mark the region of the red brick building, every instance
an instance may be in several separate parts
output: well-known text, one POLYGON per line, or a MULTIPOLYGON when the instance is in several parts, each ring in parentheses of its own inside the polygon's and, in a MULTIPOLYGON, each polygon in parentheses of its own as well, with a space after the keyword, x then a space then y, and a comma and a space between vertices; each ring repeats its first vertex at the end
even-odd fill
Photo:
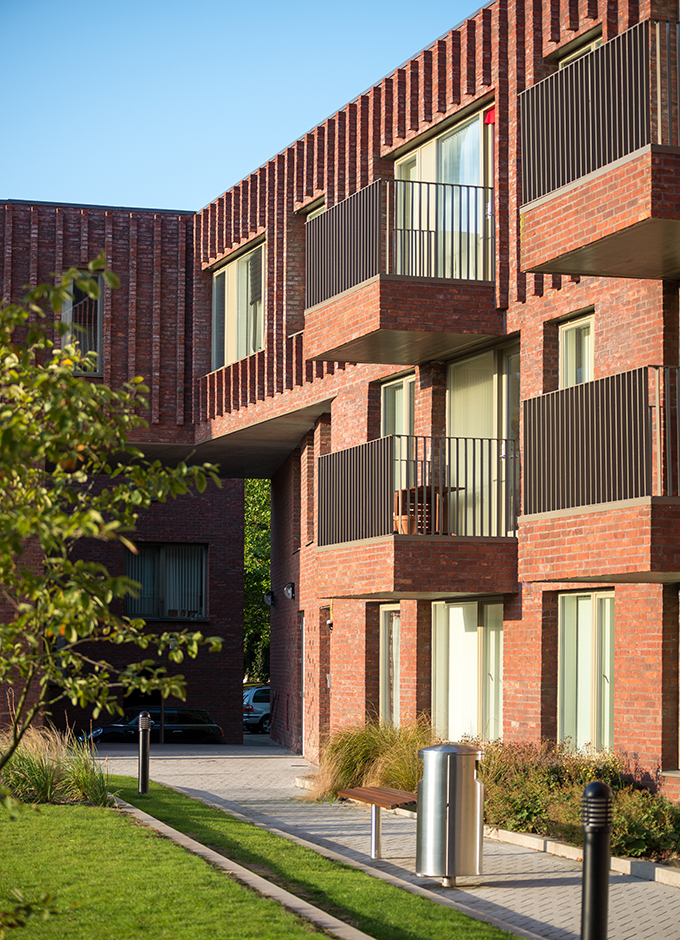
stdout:
MULTIPOLYGON (((204 208, 193 220, 193 262, 168 283, 153 258, 134 284, 153 284, 151 331, 138 339, 132 370, 152 377, 157 452, 170 455, 191 441, 199 456, 220 462, 225 477, 272 477, 272 644, 273 738, 315 760, 327 733, 371 714, 401 722, 429 712, 440 733, 454 740, 467 732, 513 740, 565 739, 626 752, 678 796, 678 618, 680 474, 678 315, 680 192, 676 180, 680 150, 677 7, 665 2, 598 0, 495 1, 466 20, 204 208), (187 288, 182 352, 158 340, 179 310, 180 281, 187 288), (165 290, 173 292, 169 317, 163 311, 165 290)), ((160 213, 153 217, 153 244, 189 258, 190 220, 160 213)), ((12 206, 4 228, 21 218, 26 271, 34 271, 33 208, 12 206)), ((103 337, 124 359, 127 321, 103 337)), ((110 236, 118 214, 102 212, 105 246, 116 269, 110 236)), ((130 235, 124 266, 136 257, 130 235)))

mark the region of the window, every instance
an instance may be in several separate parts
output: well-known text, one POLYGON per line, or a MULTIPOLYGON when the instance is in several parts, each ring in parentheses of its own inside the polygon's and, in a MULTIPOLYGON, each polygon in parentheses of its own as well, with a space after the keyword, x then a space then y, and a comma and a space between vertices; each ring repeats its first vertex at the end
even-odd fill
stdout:
POLYGON ((213 371, 256 353, 264 347, 264 283, 263 278, 264 246, 261 245, 217 271, 213 277, 213 371))
POLYGON ((558 739, 570 743, 576 750, 590 745, 598 750, 610 749, 613 745, 613 678, 614 656, 614 595, 610 593, 560 595, 559 602, 558 705, 558 739))
POLYGON ((503 730, 503 605, 501 601, 467 601, 448 604, 433 603, 432 690, 432 707, 433 723, 437 734, 447 740, 456 741, 465 735, 481 737, 490 740, 501 738, 503 730))
POLYGON ((402 435, 413 435, 415 419, 415 376, 411 375, 397 381, 382 385, 381 416, 381 432, 382 436, 397 434, 402 435))
POLYGON ((205 591, 206 575, 206 547, 201 545, 173 544, 158 545, 137 544, 138 554, 126 553, 125 576, 141 584, 138 598, 127 597, 126 602, 126 615, 134 617, 189 620, 206 617, 205 591))
POLYGON ((600 35, 583 44, 563 55, 559 60, 559 69, 564 68, 575 61, 603 45, 603 39, 600 33, 600 35))
POLYGON ((379 698, 379 715, 382 722, 398 728, 400 721, 400 611, 399 607, 381 607, 380 614, 380 637, 379 698))
POLYGON ((559 327, 559 382, 560 388, 565 388, 591 381, 593 377, 593 320, 592 316, 568 322, 559 327))
POLYGON ((72 283, 71 292, 74 298, 65 300, 62 308, 61 319, 69 328, 62 341, 63 345, 74 343, 78 344, 82 353, 86 354, 91 352, 97 354, 96 365, 91 374, 101 374, 102 370, 101 354, 102 314, 101 310, 102 298, 102 285, 101 278, 87 273, 82 276, 97 280, 99 288, 99 297, 91 298, 76 285, 72 283))

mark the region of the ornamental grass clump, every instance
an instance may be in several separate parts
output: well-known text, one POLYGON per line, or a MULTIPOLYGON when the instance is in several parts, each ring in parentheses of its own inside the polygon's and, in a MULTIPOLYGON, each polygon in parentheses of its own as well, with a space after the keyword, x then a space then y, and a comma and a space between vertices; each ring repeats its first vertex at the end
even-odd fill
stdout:
MULTIPOLYGON (((85 803, 93 805, 105 805, 109 803, 107 776, 95 761, 89 745, 76 741, 70 734, 64 735, 53 728, 29 728, 10 760, 3 768, 0 779, 15 798, 27 803, 85 803)), ((0 736, 0 751, 7 745, 10 733, 0 736)))
POLYGON ((376 721, 370 721, 343 729, 332 736, 323 751, 319 773, 316 778, 313 794, 316 799, 334 798, 340 789, 359 786, 389 786, 414 792, 422 772, 422 767, 417 755, 419 749, 435 743, 432 729, 428 721, 420 720, 403 724, 398 728, 376 721))

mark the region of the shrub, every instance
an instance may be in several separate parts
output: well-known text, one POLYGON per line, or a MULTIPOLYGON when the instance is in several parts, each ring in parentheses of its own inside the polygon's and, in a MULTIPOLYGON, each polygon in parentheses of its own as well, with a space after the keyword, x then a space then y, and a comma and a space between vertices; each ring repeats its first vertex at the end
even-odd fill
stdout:
MULTIPOLYGON (((1 780, 18 800, 30 803, 87 803, 97 805, 105 805, 109 802, 107 777, 95 761, 89 747, 75 740, 69 735, 64 736, 53 728, 29 728, 11 759, 2 770, 1 780)), ((0 735, 0 750, 5 743, 0 735)))

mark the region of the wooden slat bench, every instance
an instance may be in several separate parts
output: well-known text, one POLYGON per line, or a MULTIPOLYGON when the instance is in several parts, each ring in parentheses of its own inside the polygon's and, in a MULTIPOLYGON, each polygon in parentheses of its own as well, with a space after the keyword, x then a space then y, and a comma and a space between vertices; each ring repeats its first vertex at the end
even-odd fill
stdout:
POLYGON ((387 787, 358 787, 339 790, 337 795, 339 799, 346 799, 371 804, 371 858, 376 859, 381 858, 381 809, 390 809, 401 808, 417 802, 416 794, 411 792, 387 787))

